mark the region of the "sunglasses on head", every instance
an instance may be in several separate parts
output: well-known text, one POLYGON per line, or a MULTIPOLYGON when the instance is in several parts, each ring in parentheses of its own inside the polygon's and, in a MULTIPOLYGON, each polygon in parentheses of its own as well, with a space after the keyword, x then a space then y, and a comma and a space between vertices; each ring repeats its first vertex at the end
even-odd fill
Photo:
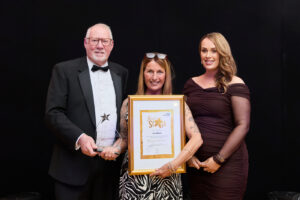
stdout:
POLYGON ((160 59, 165 59, 167 55, 168 54, 158 53, 150 52, 152 53, 147 53, 145 54, 147 58, 151 59, 155 57, 155 56, 160 59))

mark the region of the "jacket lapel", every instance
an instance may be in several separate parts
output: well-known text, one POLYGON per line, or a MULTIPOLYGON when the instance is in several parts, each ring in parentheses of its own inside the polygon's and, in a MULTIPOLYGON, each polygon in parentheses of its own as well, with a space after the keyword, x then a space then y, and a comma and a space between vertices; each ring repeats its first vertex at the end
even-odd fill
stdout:
POLYGON ((121 105, 122 97, 122 93, 121 78, 115 71, 111 70, 111 75, 114 86, 116 97, 116 101, 117 111, 119 114, 121 105))
POLYGON ((92 88, 91 83, 88 67, 86 59, 85 58, 81 65, 81 67, 79 71, 79 75, 78 76, 82 91, 85 98, 87 107, 93 124, 96 126, 95 113, 94 103, 93 96, 92 88))

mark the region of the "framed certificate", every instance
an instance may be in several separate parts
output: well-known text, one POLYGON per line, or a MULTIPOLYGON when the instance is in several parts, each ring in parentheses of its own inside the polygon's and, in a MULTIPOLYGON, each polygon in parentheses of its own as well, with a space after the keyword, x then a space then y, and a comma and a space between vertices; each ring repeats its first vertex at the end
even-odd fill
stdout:
MULTIPOLYGON (((181 151, 185 145, 184 110, 184 104, 183 95, 129 95, 128 100, 128 165, 129 174, 132 175, 148 174, 153 172, 168 162, 174 159, 181 151)), ((186 166, 184 164, 177 169, 176 173, 186 173, 186 166)))

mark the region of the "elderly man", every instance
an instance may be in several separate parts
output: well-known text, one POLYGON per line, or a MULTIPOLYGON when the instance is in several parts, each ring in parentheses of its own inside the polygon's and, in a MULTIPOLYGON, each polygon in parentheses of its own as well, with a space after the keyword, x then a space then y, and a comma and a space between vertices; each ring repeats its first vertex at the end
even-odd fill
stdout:
MULTIPOLYGON (((105 149, 112 145, 118 136, 119 120, 120 107, 124 96, 128 73, 127 69, 116 63, 108 61, 109 57, 114 45, 112 33, 108 25, 102 24, 96 24, 88 29, 84 41, 84 46, 86 50, 86 57, 79 58, 72 60, 59 63, 54 66, 51 80, 49 86, 46 105, 46 113, 45 117, 46 123, 55 136, 56 141, 54 148, 50 166, 49 173, 55 180, 54 187, 56 200, 88 200, 93 199, 98 200, 109 199, 107 200, 115 199, 118 194, 117 190, 119 177, 119 161, 111 161, 110 156, 105 149), (103 150, 102 152, 96 152, 97 148, 103 150)), ((121 152, 114 152, 118 154, 121 152)))

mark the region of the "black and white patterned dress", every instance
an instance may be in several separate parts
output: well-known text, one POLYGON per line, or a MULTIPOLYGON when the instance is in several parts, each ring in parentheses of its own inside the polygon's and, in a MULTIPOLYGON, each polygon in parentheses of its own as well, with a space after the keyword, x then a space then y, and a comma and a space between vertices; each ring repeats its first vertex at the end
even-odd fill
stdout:
POLYGON ((121 200, 182 200, 183 198, 181 178, 181 174, 172 174, 170 177, 162 178, 155 176, 150 177, 149 175, 128 175, 128 152, 126 151, 122 165, 121 169, 121 173, 119 189, 119 196, 121 200))
POLYGON ((181 174, 173 174, 170 176, 162 179, 162 178, 155 176, 151 177, 148 175, 128 175, 128 153, 126 152, 122 165, 119 189, 119 196, 121 200, 177 200, 181 200, 183 199, 181 178, 181 174))

